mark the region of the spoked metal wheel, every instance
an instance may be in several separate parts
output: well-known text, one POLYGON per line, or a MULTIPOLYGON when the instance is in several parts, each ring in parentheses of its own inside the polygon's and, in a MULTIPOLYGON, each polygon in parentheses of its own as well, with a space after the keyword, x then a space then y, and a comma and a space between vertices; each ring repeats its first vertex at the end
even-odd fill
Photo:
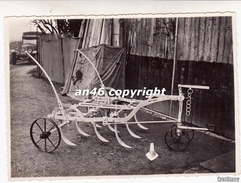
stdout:
POLYGON ((30 130, 30 136, 33 143, 39 150, 46 152, 51 152, 58 148, 59 145, 61 140, 61 133, 59 128, 55 122, 49 119, 43 118, 39 118, 32 123, 30 130))
MULTIPOLYGON (((189 137, 189 141, 191 142, 193 140, 194 136, 194 130, 192 129, 184 129, 185 131, 185 133, 187 133, 189 137)), ((187 123, 184 123, 183 126, 191 127, 191 125, 187 123)), ((177 126, 175 123, 172 127, 172 128, 175 127, 177 128, 177 126)))
POLYGON ((190 140, 188 133, 184 130, 179 129, 175 126, 170 129, 169 129, 165 135, 165 142, 170 149, 176 151, 182 151, 186 149, 189 146, 190 140))

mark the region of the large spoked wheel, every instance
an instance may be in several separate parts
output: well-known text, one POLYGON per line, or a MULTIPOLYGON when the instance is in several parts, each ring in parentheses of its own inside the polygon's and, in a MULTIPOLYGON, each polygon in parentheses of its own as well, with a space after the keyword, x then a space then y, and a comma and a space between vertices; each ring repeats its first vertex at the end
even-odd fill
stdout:
POLYGON ((170 149, 174 151, 183 151, 189 146, 190 140, 188 133, 184 130, 179 129, 175 126, 170 129, 169 129, 165 135, 165 142, 169 148, 170 149))
POLYGON ((61 140, 61 133, 59 128, 55 122, 49 119, 43 118, 39 118, 32 123, 30 130, 30 136, 33 143, 39 150, 46 152, 51 152, 58 148, 59 145, 61 140))

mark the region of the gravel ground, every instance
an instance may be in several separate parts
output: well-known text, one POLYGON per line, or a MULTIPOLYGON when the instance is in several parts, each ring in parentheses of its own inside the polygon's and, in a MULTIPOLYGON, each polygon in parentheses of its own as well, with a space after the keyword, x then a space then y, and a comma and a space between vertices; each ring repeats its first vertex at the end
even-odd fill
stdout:
MULTIPOLYGON (((173 124, 147 124, 148 131, 143 130, 134 125, 129 126, 135 133, 142 137, 141 139, 136 139, 130 136, 124 126, 120 125, 119 128, 121 139, 133 148, 127 149, 119 145, 115 137, 115 134, 108 129, 104 127, 99 132, 111 142, 107 143, 101 142, 96 136, 93 127, 89 124, 82 124, 83 130, 90 134, 90 137, 82 137, 77 131, 73 123, 63 128, 67 138, 68 138, 78 146, 74 147, 69 146, 62 141, 58 149, 51 153, 40 152, 32 143, 30 137, 30 127, 33 121, 38 118, 47 116, 57 105, 56 99, 50 85, 46 79, 33 77, 37 66, 21 63, 10 66, 10 99, 11 105, 10 140, 11 146, 10 151, 11 178, 50 177, 67 177, 98 176, 123 175, 142 175, 165 174, 200 173, 211 173, 199 167, 199 163, 234 149, 234 144, 197 132, 193 140, 187 149, 183 152, 175 152, 168 149, 164 141, 164 135, 173 124), (154 143, 155 150, 159 155, 157 159, 151 161, 146 158, 146 154, 149 150, 151 141, 154 143)), ((141 113, 139 115, 141 119, 146 119, 155 118, 150 115, 141 113)), ((71 102, 71 100, 67 97, 60 96, 63 102, 71 102)), ((61 85, 55 84, 59 93, 61 90, 61 85)))

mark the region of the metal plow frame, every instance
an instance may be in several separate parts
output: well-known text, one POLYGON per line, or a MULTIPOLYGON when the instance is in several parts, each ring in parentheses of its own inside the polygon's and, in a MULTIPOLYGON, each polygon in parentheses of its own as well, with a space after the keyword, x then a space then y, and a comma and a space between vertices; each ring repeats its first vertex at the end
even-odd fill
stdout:
MULTIPOLYGON (((78 123, 90 123, 92 124, 97 137, 104 142, 110 142, 100 134, 98 130, 101 126, 107 126, 111 131, 115 133, 116 138, 120 145, 126 148, 132 148, 120 139, 118 128, 119 124, 125 125, 130 135, 135 138, 142 138, 137 135, 130 129, 129 125, 135 124, 143 130, 147 130, 149 129, 142 124, 161 123, 174 123, 173 127, 165 133, 165 141, 170 150, 181 151, 187 148, 194 135, 194 130, 210 130, 207 128, 200 128, 187 126, 182 123, 183 102, 185 98, 181 88, 196 89, 209 89, 209 86, 185 85, 178 85, 179 95, 157 95, 145 100, 140 100, 116 97, 109 97, 105 91, 105 96, 101 97, 99 96, 95 96, 90 99, 87 99, 77 104, 63 104, 59 98, 56 90, 50 78, 42 67, 31 55, 27 53, 40 68, 46 76, 50 83, 54 91, 58 103, 58 107, 53 110, 51 114, 47 115, 47 119, 45 119, 43 124, 37 118, 32 125, 30 131, 30 135, 34 145, 41 150, 47 152, 52 152, 59 146, 60 138, 67 144, 71 146, 77 146, 65 137, 61 128, 64 126, 74 122, 79 133, 83 136, 90 136, 81 129, 78 123), (178 101, 179 103, 178 117, 176 118, 147 108, 147 106, 156 103, 164 101, 178 101), (161 118, 161 120, 153 121, 138 121, 136 114, 139 110, 145 111, 145 112, 161 118), (56 134, 55 138, 51 139, 52 134, 56 134), (61 123, 57 125, 56 121, 60 121, 61 123), (47 122, 51 123, 49 128, 47 122), (42 148, 40 144, 40 143, 42 143, 42 148), (130 120, 134 119, 134 121, 130 120)), ((79 50, 76 50, 88 60, 95 69, 99 78, 101 85, 106 92, 107 87, 105 87, 95 67, 89 59, 79 50)))

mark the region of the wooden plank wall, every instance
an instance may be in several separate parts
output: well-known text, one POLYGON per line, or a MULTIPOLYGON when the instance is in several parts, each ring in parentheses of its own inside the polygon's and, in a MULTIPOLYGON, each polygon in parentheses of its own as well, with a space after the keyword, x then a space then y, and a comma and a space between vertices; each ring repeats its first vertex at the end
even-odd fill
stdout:
MULTIPOLYGON (((208 91, 195 91, 193 95, 194 99, 192 103, 192 115, 188 117, 185 114, 185 105, 183 120, 192 123, 197 126, 206 127, 206 125, 211 123, 216 125, 218 133, 231 138, 235 138, 234 111, 234 79, 233 62, 232 17, 193 17, 191 18, 178 18, 177 49, 177 58, 174 83, 174 94, 178 93, 177 86, 180 82, 181 84, 208 85, 211 89, 208 91)), ((124 20, 124 39, 123 44, 127 49, 127 55, 126 78, 126 88, 141 88, 145 87, 150 88, 156 87, 161 88, 166 87, 166 94, 170 94, 171 88, 174 48, 176 18, 161 18, 149 19, 144 18, 140 19, 130 19, 124 20)), ((177 115, 177 104, 174 103, 171 111, 169 111, 169 104, 166 102, 153 105, 151 108, 158 111, 159 110, 177 115)))
MULTIPOLYGON (((228 63, 233 64, 232 43, 232 21, 231 17, 191 17, 189 18, 178 18, 177 60, 201 61, 210 62, 228 63)), ((175 32, 176 18, 143 18, 139 19, 124 19, 124 26, 125 34, 129 37, 124 42, 124 47, 131 47, 130 54, 141 56, 156 57, 168 59, 173 59, 174 51, 174 42, 175 32)))
POLYGON ((173 58, 173 45, 174 41, 173 28, 173 24, 175 24, 175 18, 164 18, 166 19, 158 18, 154 19, 146 18, 142 18, 140 19, 128 19, 124 20, 124 29, 128 37, 128 38, 124 44, 124 46, 131 47, 130 54, 135 55, 142 56, 157 57, 162 58, 169 59, 173 58))
POLYGON ((118 27, 118 20, 114 25, 113 20, 114 19, 91 19, 87 21, 89 22, 85 27, 85 34, 83 43, 81 48, 85 48, 93 46, 96 46, 100 44, 114 45, 116 46, 119 44, 114 44, 113 41, 113 37, 116 37, 116 35, 117 34, 113 33, 113 30, 117 31, 113 27, 117 24, 118 27))

